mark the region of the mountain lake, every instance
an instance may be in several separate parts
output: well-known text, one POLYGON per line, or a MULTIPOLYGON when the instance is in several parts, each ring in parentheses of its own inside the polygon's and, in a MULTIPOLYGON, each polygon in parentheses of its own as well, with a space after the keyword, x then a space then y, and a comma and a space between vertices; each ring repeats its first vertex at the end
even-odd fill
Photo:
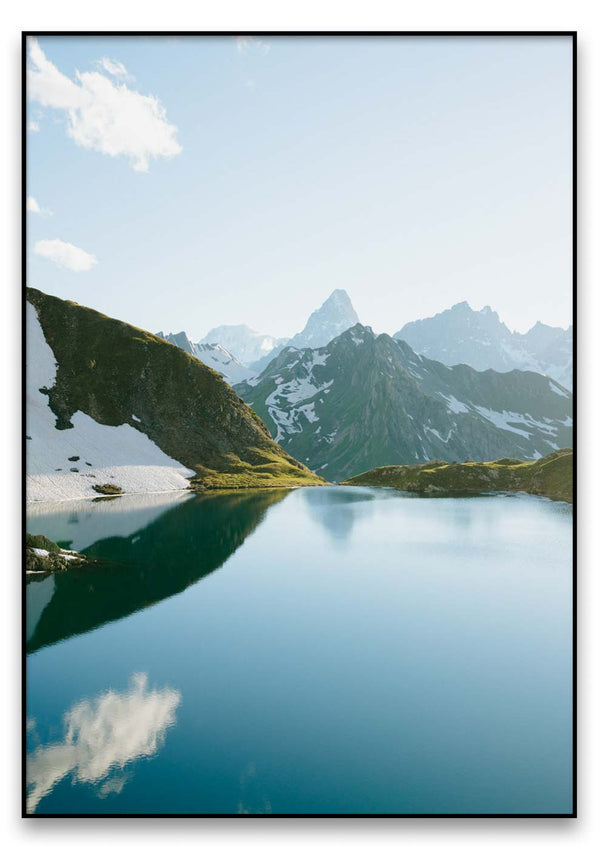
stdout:
POLYGON ((29 505, 27 528, 103 561, 101 566, 27 577, 27 808, 38 814, 569 814, 572 810, 572 509, 569 504, 521 494, 454 498, 420 497, 385 489, 330 486, 308 489, 140 496, 29 505))

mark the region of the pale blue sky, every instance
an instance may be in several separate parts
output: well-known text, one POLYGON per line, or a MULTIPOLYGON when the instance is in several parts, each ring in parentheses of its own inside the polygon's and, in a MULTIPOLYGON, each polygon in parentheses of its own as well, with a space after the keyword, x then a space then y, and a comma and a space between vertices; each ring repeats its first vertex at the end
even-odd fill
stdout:
POLYGON ((335 287, 347 289, 362 321, 378 331, 396 332, 406 321, 430 315, 465 299, 476 309, 489 303, 512 329, 525 330, 537 320, 564 326, 571 322, 571 39, 565 38, 267 37, 240 45, 233 37, 142 38, 40 37, 39 48, 60 74, 45 64, 27 116, 40 130, 28 132, 28 192, 43 211, 28 213, 28 283, 151 330, 186 331, 195 341, 216 325, 245 323, 262 332, 291 336, 335 287), (165 111, 149 129, 112 85, 99 107, 86 100, 85 122, 68 132, 68 111, 41 104, 78 96, 81 88, 69 85, 77 72, 95 71, 94 85, 104 79, 158 99, 165 111), (61 239, 97 258, 91 270, 69 271, 33 250, 38 241, 61 239), (105 56, 124 65, 130 77, 115 76, 94 64, 105 56), (159 154, 143 173, 137 151, 148 143, 159 154), (120 122, 113 133, 112 94, 120 122))

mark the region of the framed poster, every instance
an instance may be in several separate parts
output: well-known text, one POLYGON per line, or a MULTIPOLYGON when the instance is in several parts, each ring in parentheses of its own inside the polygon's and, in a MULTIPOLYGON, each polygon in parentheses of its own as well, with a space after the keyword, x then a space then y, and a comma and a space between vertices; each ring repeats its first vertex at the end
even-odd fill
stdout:
POLYGON ((573 448, 574 444, 575 33, 30 33, 23 35, 23 290, 25 395, 24 399, 24 816, 430 816, 575 816, 573 448))

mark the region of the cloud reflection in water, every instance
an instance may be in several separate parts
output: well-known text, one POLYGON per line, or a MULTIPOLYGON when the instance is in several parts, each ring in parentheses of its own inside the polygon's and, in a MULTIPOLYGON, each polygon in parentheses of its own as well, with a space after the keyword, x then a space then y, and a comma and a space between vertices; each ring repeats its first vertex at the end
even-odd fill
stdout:
POLYGON ((63 715, 64 737, 60 742, 39 746, 27 756, 27 812, 33 813, 42 798, 46 796, 58 782, 72 772, 74 782, 102 783, 97 791, 101 797, 121 792, 128 776, 122 773, 110 774, 114 769, 123 770, 126 765, 139 758, 153 755, 164 742, 166 730, 174 724, 176 711, 181 699, 180 691, 167 687, 149 690, 147 675, 142 672, 132 676, 128 690, 120 693, 109 691, 91 699, 82 699, 63 715))

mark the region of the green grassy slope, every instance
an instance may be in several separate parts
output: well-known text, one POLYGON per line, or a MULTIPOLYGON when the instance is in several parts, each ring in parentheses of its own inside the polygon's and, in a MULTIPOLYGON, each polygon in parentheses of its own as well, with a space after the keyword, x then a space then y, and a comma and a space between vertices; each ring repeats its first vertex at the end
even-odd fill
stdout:
POLYGON ((566 448, 552 453, 536 461, 522 461, 509 458, 488 462, 446 463, 442 461, 433 461, 420 465, 398 466, 386 466, 374 469, 345 481, 343 485, 366 486, 386 486, 412 492, 435 493, 479 493, 495 491, 521 491, 571 502, 573 498, 573 449, 566 448))
POLYGON ((197 473, 193 484, 200 488, 224 488, 317 485, 323 482, 273 441, 266 426, 217 373, 181 349, 145 331, 69 301, 65 301, 30 288, 26 297, 35 307, 46 339, 58 363, 56 382, 49 392, 49 404, 56 417, 56 428, 72 428, 71 418, 79 409, 101 424, 115 426, 125 423, 143 432, 165 453, 197 473))

